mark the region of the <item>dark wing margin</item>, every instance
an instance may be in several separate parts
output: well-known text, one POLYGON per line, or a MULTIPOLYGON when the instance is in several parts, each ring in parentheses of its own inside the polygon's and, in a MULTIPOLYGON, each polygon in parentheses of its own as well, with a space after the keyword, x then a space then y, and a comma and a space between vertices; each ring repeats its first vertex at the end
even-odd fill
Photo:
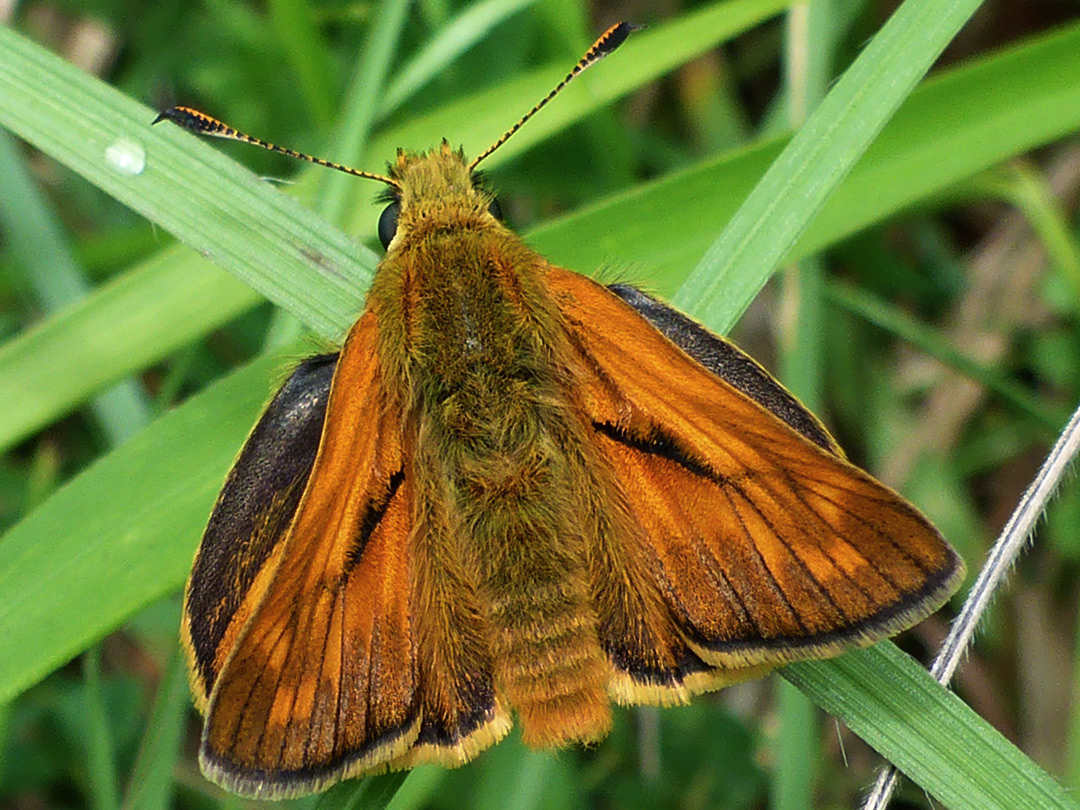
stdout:
POLYGON ((284 537, 302 495, 316 457, 338 353, 315 356, 301 362, 271 400, 244 445, 227 478, 204 533, 186 590, 182 631, 189 653, 196 703, 203 712, 217 675, 215 660, 228 625, 273 547, 284 537))
POLYGON ((843 452, 819 420, 752 358, 730 342, 714 334, 692 319, 643 292, 631 284, 609 284, 608 289, 632 307, 667 338, 711 372, 760 404, 805 437, 827 451, 843 456, 843 452))

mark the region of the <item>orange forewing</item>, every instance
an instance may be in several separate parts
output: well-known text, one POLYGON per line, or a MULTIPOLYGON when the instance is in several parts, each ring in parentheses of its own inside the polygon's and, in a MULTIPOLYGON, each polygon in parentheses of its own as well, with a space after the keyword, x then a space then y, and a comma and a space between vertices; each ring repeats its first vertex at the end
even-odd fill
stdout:
POLYGON ((297 791, 310 791, 350 770, 397 755, 409 747, 418 730, 417 689, 409 612, 407 547, 400 539, 409 536, 413 514, 412 484, 406 471, 399 420, 384 402, 376 350, 377 326, 369 313, 357 321, 338 360, 321 443, 308 486, 284 538, 261 567, 222 640, 217 656, 223 659, 209 699, 202 749, 203 768, 218 781, 252 796, 266 785, 265 774, 297 791))
MULTIPOLYGON (((902 498, 834 453, 816 444, 685 353, 612 292, 580 275, 552 267, 546 277, 576 349, 583 414, 626 499, 657 583, 683 633, 699 657, 711 665, 738 677, 738 670, 827 655, 883 638, 931 613, 955 587, 963 566, 931 524, 902 498)), ((716 685, 704 677, 701 688, 716 685)))

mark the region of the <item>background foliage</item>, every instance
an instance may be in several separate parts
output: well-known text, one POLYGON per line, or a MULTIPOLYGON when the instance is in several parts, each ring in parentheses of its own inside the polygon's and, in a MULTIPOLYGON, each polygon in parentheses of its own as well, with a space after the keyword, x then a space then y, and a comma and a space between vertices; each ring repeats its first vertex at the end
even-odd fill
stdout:
MULTIPOLYGON (((564 94, 487 164, 509 220, 553 261, 673 295, 804 118, 895 8, 892 3, 834 0, 798 7, 758 0, 653 7, 546 0, 455 2, 163 2, 137 7, 103 1, 19 4, 0 34, 0 316, 0 618, 0 804, 15 807, 203 807, 232 802, 203 781, 193 759, 199 724, 190 708, 176 641, 180 589, 216 490, 247 429, 292 357, 339 335, 356 311, 375 263, 373 187, 240 147, 201 144, 169 127, 148 128, 154 109, 180 100, 279 143, 378 170, 398 146, 425 148, 444 135, 475 154, 556 82, 605 25, 625 17, 651 26, 564 94), (274 191, 231 159, 264 177, 295 178, 274 191)), ((852 457, 917 502, 975 568, 1080 394, 1079 285, 1076 198, 1080 180, 1080 28, 1075 0, 1014 4, 993 0, 983 5, 834 194, 734 330, 735 339, 778 373, 826 419, 852 457)), ((322 802, 415 807, 852 807, 880 758, 843 726, 820 722, 797 691, 775 677, 662 713, 621 711, 613 737, 594 749, 541 756, 509 740, 458 772, 427 769, 341 788, 322 802)), ((1062 788, 1080 788, 1080 706, 1074 706, 1080 493, 1074 485, 1059 498, 959 678, 958 694, 1004 736, 997 737, 886 654, 853 656, 791 677, 878 746, 914 760, 923 785, 953 806, 989 807, 978 796, 1013 741, 1023 753, 1006 807, 1070 806, 1062 788)), ((944 635, 948 610, 899 640, 903 649, 924 657, 944 635)), ((771 265, 716 282, 741 313, 738 292, 771 265)), ((923 807, 923 791, 909 784, 903 799, 923 807)), ((696 313, 720 329, 730 323, 706 309, 696 313)), ((797 200, 783 211, 809 219, 797 200)))

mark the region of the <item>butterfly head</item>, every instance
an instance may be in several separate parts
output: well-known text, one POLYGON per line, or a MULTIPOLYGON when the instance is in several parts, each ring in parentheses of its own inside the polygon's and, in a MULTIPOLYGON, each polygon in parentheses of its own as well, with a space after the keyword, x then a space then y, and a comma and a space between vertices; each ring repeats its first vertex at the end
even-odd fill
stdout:
POLYGON ((379 238, 385 248, 390 251, 392 243, 410 239, 422 239, 430 235, 445 232, 491 228, 501 219, 501 213, 493 195, 483 188, 478 175, 467 161, 462 150, 453 150, 445 139, 439 147, 425 153, 411 153, 399 149, 396 162, 389 167, 388 178, 387 206, 380 217, 378 228, 379 238))

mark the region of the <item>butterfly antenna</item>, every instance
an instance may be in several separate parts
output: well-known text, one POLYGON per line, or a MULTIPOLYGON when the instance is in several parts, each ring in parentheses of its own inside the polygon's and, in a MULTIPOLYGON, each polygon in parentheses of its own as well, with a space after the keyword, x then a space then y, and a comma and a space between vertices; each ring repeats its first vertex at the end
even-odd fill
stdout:
POLYGON ((181 127, 196 134, 221 138, 250 144, 277 153, 339 171, 355 176, 379 181, 401 192, 401 185, 395 180, 386 176, 360 170, 274 144, 239 131, 221 121, 192 108, 175 106, 158 115, 152 123, 156 124, 164 120, 169 120, 181 127))
POLYGON ((502 145, 541 109, 551 101, 562 89, 587 68, 618 48, 634 30, 638 30, 643 27, 623 21, 610 27, 599 37, 562 81, 493 144, 472 161, 469 167, 470 171, 502 145))

